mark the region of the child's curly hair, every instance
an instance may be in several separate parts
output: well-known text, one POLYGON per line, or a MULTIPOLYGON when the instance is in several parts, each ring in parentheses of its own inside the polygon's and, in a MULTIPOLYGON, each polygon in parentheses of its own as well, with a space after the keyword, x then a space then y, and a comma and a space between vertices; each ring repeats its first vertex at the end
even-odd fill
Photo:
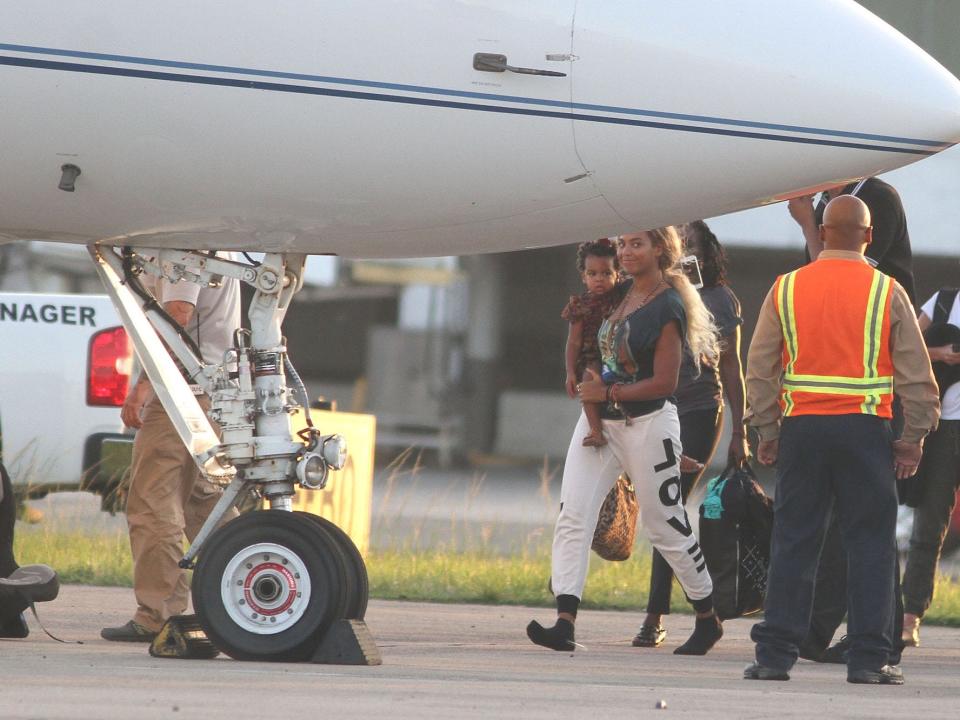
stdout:
POLYGON ((577 270, 582 273, 585 271, 585 264, 586 258, 590 256, 601 257, 613 257, 613 268, 619 272, 619 260, 617 254, 617 246, 615 242, 609 238, 601 238, 596 240, 583 242, 578 246, 577 257, 577 270))

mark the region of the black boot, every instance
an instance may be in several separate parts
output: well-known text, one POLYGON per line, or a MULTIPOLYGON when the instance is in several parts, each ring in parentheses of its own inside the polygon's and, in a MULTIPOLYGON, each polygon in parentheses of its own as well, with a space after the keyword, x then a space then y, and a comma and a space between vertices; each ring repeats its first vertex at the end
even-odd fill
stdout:
POLYGON ((696 619, 695 628, 691 636, 685 643, 674 650, 674 654, 683 655, 705 655, 723 635, 722 625, 716 614, 696 619))
POLYGON ((559 618, 553 627, 545 628, 537 621, 531 621, 527 627, 527 634, 531 641, 539 645, 558 651, 574 651, 576 646, 574 639, 574 625, 570 621, 559 618))

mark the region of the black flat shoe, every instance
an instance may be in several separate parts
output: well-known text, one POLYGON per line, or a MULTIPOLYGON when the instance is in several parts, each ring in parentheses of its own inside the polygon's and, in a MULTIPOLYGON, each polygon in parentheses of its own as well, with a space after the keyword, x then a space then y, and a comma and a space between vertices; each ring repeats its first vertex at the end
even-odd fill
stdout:
POLYGON ((790 677, 788 672, 765 666, 755 662, 745 668, 743 672, 743 678, 753 680, 788 681, 790 677))
POLYGON ((660 624, 655 625, 643 624, 638 632, 632 641, 632 647, 650 647, 655 648, 660 646, 664 641, 667 635, 665 628, 660 624))
POLYGON ((697 618, 695 622, 695 628, 689 639, 683 644, 674 650, 674 654, 681 655, 705 655, 723 635, 722 624, 717 616, 714 614, 704 618, 697 618))
POLYGON ((850 683, 859 684, 898 685, 904 685, 904 677, 902 672, 898 666, 885 665, 878 670, 861 669, 848 671, 847 681, 850 683))
POLYGON ((558 618, 554 626, 547 628, 543 627, 540 623, 534 620, 529 623, 526 630, 529 639, 536 644, 557 651, 572 651, 576 649, 575 637, 573 624, 566 620, 558 618))

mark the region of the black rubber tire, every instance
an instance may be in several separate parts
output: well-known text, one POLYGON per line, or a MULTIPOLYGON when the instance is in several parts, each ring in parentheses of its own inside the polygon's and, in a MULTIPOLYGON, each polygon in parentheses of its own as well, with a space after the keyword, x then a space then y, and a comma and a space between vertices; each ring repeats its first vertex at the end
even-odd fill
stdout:
POLYGON ((364 619, 369 599, 369 580, 365 563, 362 555, 348 534, 338 526, 328 519, 307 512, 296 512, 321 526, 330 533, 343 551, 346 559, 347 565, 348 584, 351 590, 350 597, 347 602, 345 619, 364 619))
POLYGON ((358 598, 356 590, 358 582, 354 569, 352 559, 342 541, 342 536, 346 537, 344 533, 331 522, 310 513, 295 510, 294 514, 310 523, 327 538, 327 550, 330 554, 331 561, 336 564, 344 579, 344 594, 343 601, 336 611, 333 620, 348 618, 352 617, 351 613, 356 606, 358 598))
POLYGON ((266 510, 246 514, 234 519, 219 529, 210 537, 201 553, 193 575, 192 588, 194 609, 207 636, 219 650, 237 660, 284 661, 302 661, 310 658, 332 622, 344 616, 348 596, 348 581, 343 553, 330 534, 323 531, 318 525, 295 513, 276 510, 266 510), (239 626, 228 613, 221 595, 221 586, 227 566, 234 557, 246 548, 261 543, 277 544, 294 552, 306 566, 311 586, 310 599, 300 619, 292 627, 275 634, 259 634, 239 626))

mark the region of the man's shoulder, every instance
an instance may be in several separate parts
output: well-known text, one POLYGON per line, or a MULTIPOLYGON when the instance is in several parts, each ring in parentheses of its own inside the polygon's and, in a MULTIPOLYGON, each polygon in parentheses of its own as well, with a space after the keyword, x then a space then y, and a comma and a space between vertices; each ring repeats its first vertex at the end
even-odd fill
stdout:
POLYGON ((741 305, 739 299, 730 287, 724 284, 701 290, 701 295, 705 304, 715 315, 717 311, 732 311, 739 314, 741 305))
POLYGON ((911 299, 907 291, 899 281, 892 279, 892 287, 890 297, 895 316, 897 313, 898 309, 904 313, 908 314, 912 317, 915 317, 915 313, 911 299))
POLYGON ((867 179, 858 193, 856 195, 870 207, 873 202, 893 203, 898 207, 902 206, 898 191, 890 184, 876 177, 872 177, 867 179))

